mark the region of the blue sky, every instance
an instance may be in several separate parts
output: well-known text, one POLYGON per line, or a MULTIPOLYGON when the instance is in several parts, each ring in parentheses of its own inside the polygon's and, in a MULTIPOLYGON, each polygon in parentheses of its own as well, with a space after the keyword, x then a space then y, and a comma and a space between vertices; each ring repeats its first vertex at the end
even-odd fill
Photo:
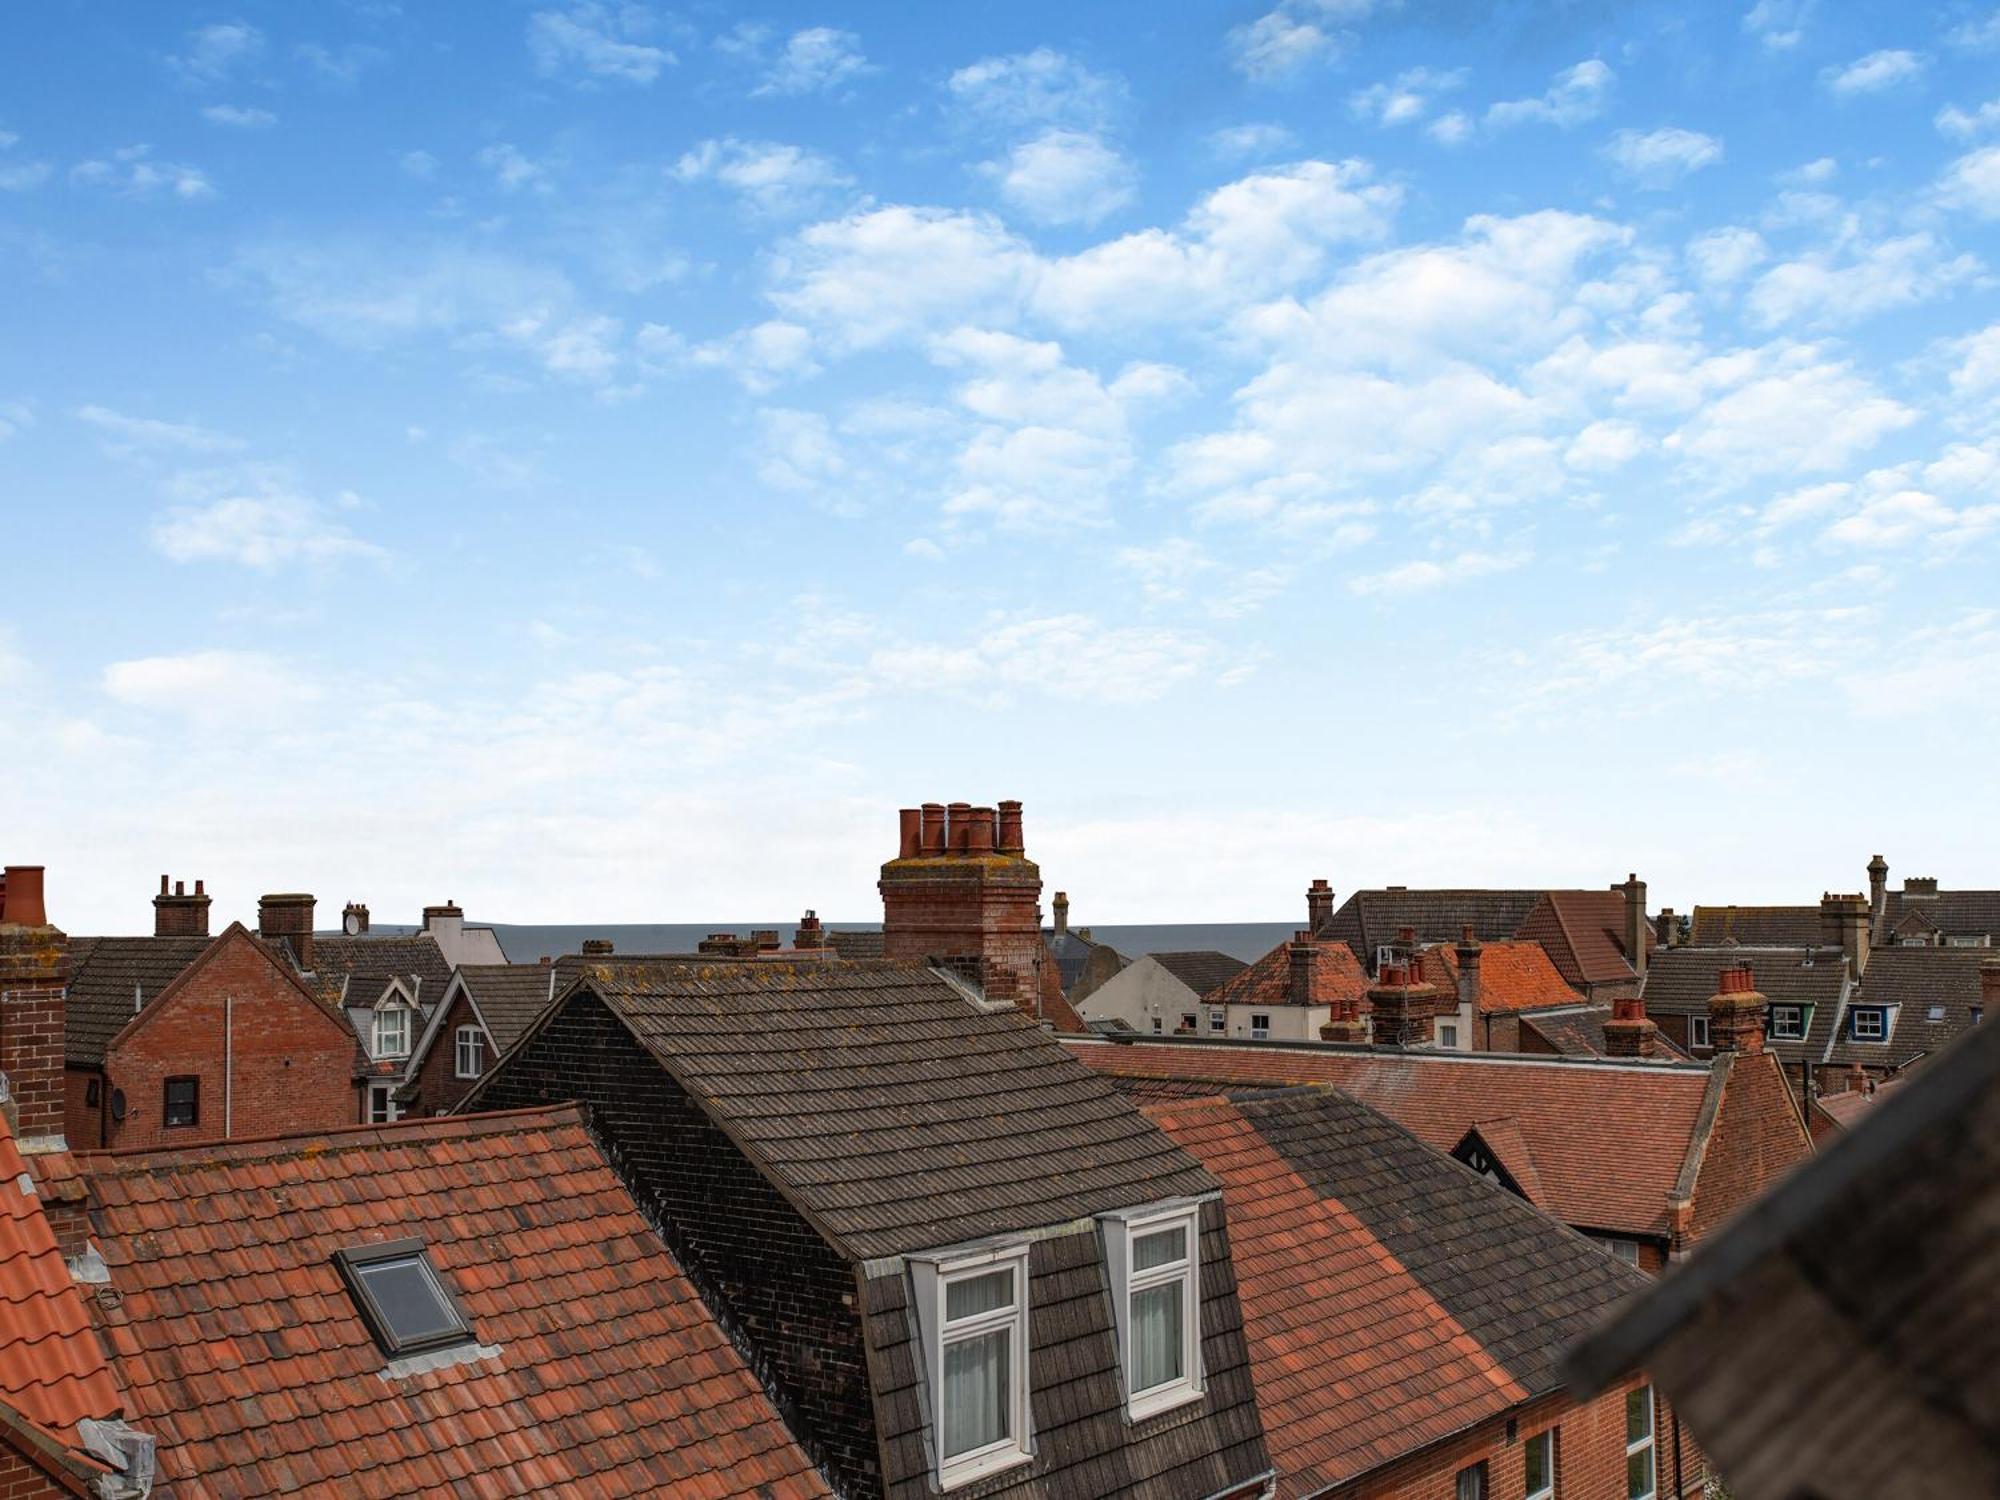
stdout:
POLYGON ((1340 0, 1205 5, 353 4, 13 7, 0 63, 0 731, 12 745, 6 859, 48 863, 53 914, 75 930, 140 928, 157 873, 206 877, 230 916, 273 887, 366 901, 386 919, 447 895, 494 920, 868 917, 900 804, 1022 797, 1032 852, 1084 921, 1285 918, 1307 883, 1599 884, 1639 870, 1661 903, 1799 898, 1861 884, 1867 855, 1956 884, 1990 884, 2000 519, 2000 11, 1954 4, 1510 5, 1340 0))

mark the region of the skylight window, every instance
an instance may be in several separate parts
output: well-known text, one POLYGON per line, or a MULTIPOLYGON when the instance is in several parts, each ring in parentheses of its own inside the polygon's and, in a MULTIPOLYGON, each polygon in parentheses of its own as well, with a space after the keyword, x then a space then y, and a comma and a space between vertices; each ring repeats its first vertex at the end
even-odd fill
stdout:
POLYGON ((474 1336, 471 1325, 430 1260, 422 1241, 413 1238, 338 1251, 334 1258, 363 1319, 382 1351, 393 1358, 467 1342, 474 1336))

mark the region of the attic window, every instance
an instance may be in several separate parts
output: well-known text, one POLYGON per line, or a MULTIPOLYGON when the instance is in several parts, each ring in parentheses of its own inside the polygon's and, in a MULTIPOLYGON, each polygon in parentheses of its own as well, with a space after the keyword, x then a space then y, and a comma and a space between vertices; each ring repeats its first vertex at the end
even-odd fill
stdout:
POLYGON ((472 1340, 473 1330, 454 1297, 433 1266, 421 1240, 412 1238, 338 1251, 333 1257, 362 1317, 379 1347, 392 1358, 436 1349, 472 1340))
POLYGON ((1882 1008, 1864 1007, 1853 1010, 1851 1018, 1851 1034, 1856 1041, 1882 1041, 1886 1034, 1886 1014, 1882 1008))
POLYGON ((1199 1398, 1205 1389, 1201 1365, 1198 1269, 1199 1209, 1185 1204, 1157 1210, 1107 1216, 1103 1228, 1129 1416, 1136 1420, 1199 1398))
POLYGON ((1775 1004, 1770 1007, 1770 1036, 1777 1040, 1802 1040, 1805 1034, 1805 1013, 1803 1007, 1793 1004, 1780 1005, 1775 1004))
POLYGON ((390 1058, 407 1056, 410 1050, 410 1011, 399 1003, 376 1010, 373 1019, 373 1054, 379 1058, 390 1058))
POLYGON ((946 1490, 1029 1460, 1028 1247, 1010 1245, 948 1258, 913 1257, 910 1264, 929 1386, 937 1483, 946 1490))

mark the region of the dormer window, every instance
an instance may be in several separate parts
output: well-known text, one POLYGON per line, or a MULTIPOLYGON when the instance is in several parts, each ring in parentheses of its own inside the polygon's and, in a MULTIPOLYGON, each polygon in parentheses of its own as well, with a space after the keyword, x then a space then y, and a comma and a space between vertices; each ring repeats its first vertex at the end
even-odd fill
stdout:
POLYGON ((1114 1309, 1130 1417, 1136 1420, 1201 1397, 1204 1385, 1200 1361, 1199 1208, 1183 1204, 1171 1208, 1112 1215, 1105 1222, 1106 1258, 1112 1280, 1114 1309))
POLYGON ((912 1257, 913 1287, 927 1370, 938 1484, 946 1490, 1029 1460, 1028 1248, 1023 1244, 946 1258, 912 1257))
POLYGON ((1880 1007, 1858 1007, 1851 1012, 1851 1035, 1855 1041, 1883 1041, 1886 1036, 1886 1012, 1880 1007))
POLYGON ((1770 1037, 1775 1040, 1803 1040, 1805 1033, 1805 1012, 1803 1007, 1793 1004, 1772 1004, 1770 1008, 1770 1037))
POLYGON ((429 1258, 422 1241, 414 1238, 336 1251, 334 1259, 363 1320, 383 1353, 393 1358, 425 1352, 471 1341, 474 1334, 468 1319, 429 1258))
POLYGON ((372 1052, 378 1058, 406 1057, 410 1050, 410 1010, 402 1004, 386 1005, 374 1013, 372 1028, 372 1052))

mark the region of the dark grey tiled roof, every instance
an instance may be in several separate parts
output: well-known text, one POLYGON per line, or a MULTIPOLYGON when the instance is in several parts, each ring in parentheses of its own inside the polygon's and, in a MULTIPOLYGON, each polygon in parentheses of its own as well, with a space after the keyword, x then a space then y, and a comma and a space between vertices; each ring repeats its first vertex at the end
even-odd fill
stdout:
POLYGON ((1198 995, 1203 995, 1231 979, 1248 967, 1246 963, 1229 955, 1211 950, 1190 952, 1166 952, 1147 955, 1198 995))
POLYGON ((826 937, 828 943, 840 957, 849 959, 878 958, 883 957, 885 940, 883 931, 877 930, 827 930, 826 937))
POLYGON ((1840 952, 1829 948, 1722 946, 1710 947, 1686 946, 1653 951, 1643 994, 1649 1013, 1707 1015, 1709 998, 1716 993, 1722 968, 1747 963, 1752 969, 1756 988, 1774 1004, 1811 1005, 1810 1027, 1802 1040, 1767 1039, 1768 1049, 1794 1067, 1802 1057, 1818 1064, 1834 1031, 1847 966, 1840 952))
MULTIPOLYGON (((1129 1500, 1178 1500, 1211 1495, 1270 1470, 1241 1332, 1241 1315, 1219 1200, 1203 1205, 1200 1253, 1206 1396, 1193 1404, 1134 1426, 1127 1422, 1116 1367, 1110 1289, 1096 1232, 1069 1233, 1038 1241, 1030 1251, 1029 1294, 1035 1458, 1031 1464, 972 1490, 977 1495, 1023 1500, 1068 1496, 1129 1500)), ((935 1494, 928 1467, 906 1276, 894 1271, 865 1281, 865 1329, 875 1381, 887 1500, 927 1500, 935 1494)))
MULTIPOLYGON (((1605 1042, 1604 1024, 1614 1013, 1608 1004, 1543 1011, 1525 1011, 1520 1014, 1521 1026, 1537 1031, 1561 1056, 1609 1057, 1605 1042)), ((1656 1055, 1675 1061, 1687 1060, 1688 1055, 1667 1035, 1660 1033, 1655 1036, 1656 1055)))
POLYGON ((539 964, 463 965, 458 971, 490 1033, 497 1052, 506 1052, 552 999, 553 967, 539 964))
POLYGON ((1907 914, 1921 914, 1933 927, 1947 935, 1989 935, 2000 942, 2000 891, 1960 890, 1941 890, 1932 896, 1912 895, 1905 891, 1886 891, 1886 918, 1892 928, 1907 914))
POLYGON ((1401 927, 1414 927, 1419 944, 1456 941, 1469 923, 1481 942, 1511 938, 1542 895, 1540 890, 1403 889, 1399 890, 1364 890, 1353 893, 1330 917, 1324 934, 1349 942, 1364 962, 1372 962, 1376 946, 1394 941, 1401 927))
POLYGON ((1809 946, 1822 941, 1821 915, 1818 906, 1696 906, 1691 913, 1690 941, 1697 946, 1715 946, 1732 939, 1739 944, 1753 946, 1809 946))
POLYGON ((70 978, 66 1006, 66 1060, 83 1066, 102 1066, 108 1043, 136 1013, 135 992, 148 1004, 209 946, 211 937, 78 937, 69 941, 70 978))
POLYGON ((420 979, 416 997, 421 1005, 430 1006, 441 1000, 451 978, 451 967, 434 940, 427 933, 396 936, 316 936, 313 941, 313 966, 319 994, 330 1004, 373 1002, 393 977, 408 984, 420 979))
POLYGON ((1066 1221, 1109 1209, 1214 1190, 1213 1180, 1099 1078, 1021 1013, 985 1014, 925 967, 886 961, 612 960, 585 962, 581 977, 749 1155, 845 1254, 866 1259, 1066 1221))
MULTIPOLYGON (((1858 1005, 1898 1006, 1892 1033, 1885 1044, 1853 1041, 1850 1023, 1844 1018, 1827 1060, 1839 1064, 1859 1063, 1871 1067, 1901 1066, 1921 1055, 1936 1052, 1972 1028, 1972 1009, 1981 1005, 1981 963, 2000 962, 2000 949, 1896 946, 1873 950, 1861 983, 1849 1001, 1849 1013, 1858 1005), (1943 1011, 1938 1020, 1929 1019, 1933 1007, 1943 1011)), ((1984 1024, 2000 1023, 2000 1016, 1989 1016, 1984 1024)))
POLYGON ((1116 952, 1103 945, 1082 936, 1075 929, 1059 933, 1044 929, 1044 941, 1056 958, 1063 988, 1066 992, 1074 988, 1082 978, 1093 954, 1101 950, 1116 952))

